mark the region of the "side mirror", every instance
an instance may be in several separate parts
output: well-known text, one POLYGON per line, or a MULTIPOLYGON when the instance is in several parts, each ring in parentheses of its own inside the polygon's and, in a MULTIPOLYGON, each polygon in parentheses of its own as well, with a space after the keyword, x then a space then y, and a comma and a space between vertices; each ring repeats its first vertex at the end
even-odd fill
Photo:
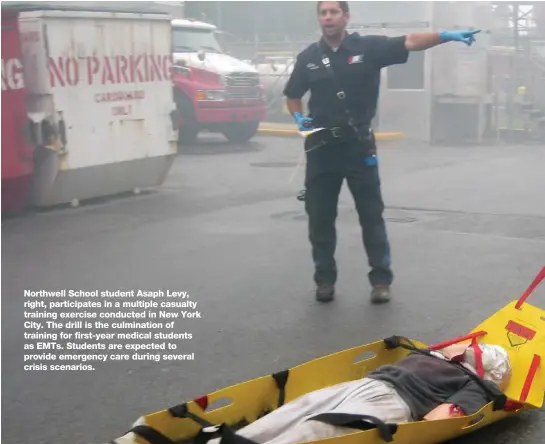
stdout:
POLYGON ((198 58, 201 62, 205 60, 206 56, 205 52, 201 50, 198 53, 198 58))

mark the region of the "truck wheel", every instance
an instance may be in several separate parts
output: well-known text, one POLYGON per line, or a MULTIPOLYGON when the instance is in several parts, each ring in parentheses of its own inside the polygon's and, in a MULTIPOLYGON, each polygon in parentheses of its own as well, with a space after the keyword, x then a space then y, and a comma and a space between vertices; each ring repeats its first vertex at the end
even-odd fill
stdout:
POLYGON ((197 123, 189 119, 184 119, 182 126, 179 130, 178 145, 181 146, 185 146, 193 144, 196 142, 199 132, 199 128, 197 123))
POLYGON ((259 127, 260 121, 254 121, 252 122, 238 122, 229 124, 222 132, 229 142, 234 143, 244 143, 248 141, 254 137, 259 127))
POLYGON ((199 124, 197 120, 190 100, 183 94, 176 90, 175 89, 175 94, 178 113, 182 119, 182 124, 178 132, 178 147, 194 144, 196 142, 200 129, 199 124))

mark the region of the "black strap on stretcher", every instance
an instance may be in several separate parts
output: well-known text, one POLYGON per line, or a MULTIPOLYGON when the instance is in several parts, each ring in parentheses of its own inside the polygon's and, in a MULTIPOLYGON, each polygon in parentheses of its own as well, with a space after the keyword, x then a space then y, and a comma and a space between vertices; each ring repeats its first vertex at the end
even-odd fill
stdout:
POLYGON ((143 438, 151 444, 176 444, 171 440, 162 434, 149 426, 145 425, 139 425, 134 427, 129 431, 143 438))
POLYGON ((209 440, 218 435, 221 437, 220 444, 257 444, 256 442, 237 434, 229 427, 225 424, 221 424, 221 425, 210 428, 205 428, 201 429, 194 439, 194 444, 206 444, 209 440))
MULTIPOLYGON (((190 419, 201 425, 201 429, 195 438, 194 444, 205 444, 214 436, 218 434, 221 436, 221 444, 258 444, 235 433, 227 424, 215 425, 209 422, 188 410, 186 403, 169 408, 168 411, 173 417, 190 419)), ((151 427, 146 425, 139 425, 134 427, 127 433, 131 432, 145 439, 150 444, 176 444, 171 440, 151 427)), ((271 375, 275 382, 279 390, 278 407, 284 405, 286 396, 285 389, 289 374, 289 368, 271 375)))
MULTIPOLYGON (((219 435, 221 444, 257 444, 256 442, 237 434, 226 424, 215 425, 188 410, 186 403, 169 408, 169 412, 173 417, 190 419, 202 426, 194 439, 194 444, 206 444, 211 439, 219 435)), ((393 441, 393 436, 397 430, 397 424, 386 424, 374 416, 337 413, 324 413, 308 419, 318 421, 336 426, 344 426, 360 430, 368 430, 377 428, 382 439, 387 442, 393 441)), ((174 442, 149 426, 140 424, 129 431, 139 435, 151 444, 175 444, 174 442)), ((285 404, 285 388, 289 374, 289 370, 285 370, 272 375, 279 390, 278 408, 285 404)))
POLYGON ((285 400, 285 389, 287 382, 289 374, 289 369, 288 369, 272 374, 272 376, 276 383, 279 390, 278 407, 284 406, 285 400))
POLYGON ((377 428, 382 439, 386 442, 391 442, 394 440, 393 436, 397 431, 399 425, 391 423, 386 423, 375 417, 368 415, 364 415, 341 413, 324 413, 310 418, 307 420, 313 420, 336 426, 343 426, 360 430, 371 430, 369 429, 377 428))
MULTIPOLYGON (((363 415, 339 413, 324 413, 310 418, 307 420, 318 421, 335 426, 343 426, 364 431, 377 428, 382 439, 386 442, 393 442, 393 436, 397 431, 397 424, 388 424, 375 417, 368 415, 363 415)), ((208 441, 219 434, 221 438, 220 444, 258 444, 249 439, 236 434, 233 430, 223 423, 222 425, 209 427, 201 429, 194 440, 194 444, 207 444, 208 441)))
MULTIPOLYGON (((496 391, 492 390, 491 386, 486 384, 485 381, 464 366, 458 362, 447 360, 444 362, 447 362, 463 371, 475 381, 485 392, 493 403, 493 410, 495 411, 504 409, 507 402, 507 397, 498 387, 496 391)), ((413 352, 422 354, 439 359, 439 358, 433 355, 429 349, 424 349, 416 347, 412 341, 406 337, 394 335, 388 338, 384 339, 385 349, 394 349, 400 347, 413 352)))
MULTIPOLYGON (((344 426, 360 430, 368 430, 377 428, 382 439, 387 442, 393 441, 393 436, 397 430, 397 424, 386 424, 377 418, 372 416, 364 415, 358 415, 339 413, 328 413, 315 416, 308 419, 322 422, 336 426, 344 426)), ((213 425, 198 416, 188 412, 186 404, 184 404, 175 408, 175 410, 170 409, 172 414, 177 417, 187 417, 194 420, 203 426, 194 439, 194 444, 206 444, 211 439, 219 435, 221 437, 220 444, 258 444, 251 440, 235 433, 227 424, 213 425)), ((279 389, 279 394, 278 407, 284 405, 285 399, 285 388, 289 374, 289 370, 285 370, 272 375, 279 389)))

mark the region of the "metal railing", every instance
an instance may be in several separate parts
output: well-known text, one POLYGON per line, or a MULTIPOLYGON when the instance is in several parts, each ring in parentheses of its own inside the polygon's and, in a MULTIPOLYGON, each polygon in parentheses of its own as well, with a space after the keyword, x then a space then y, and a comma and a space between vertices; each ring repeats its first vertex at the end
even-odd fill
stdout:
POLYGON ((534 105, 540 108, 545 113, 545 42, 533 42, 529 59, 531 65, 529 75, 530 76, 529 89, 532 96, 534 105))
POLYGON ((222 45, 225 51, 237 58, 242 59, 251 60, 255 62, 262 62, 268 57, 294 57, 311 43, 318 39, 314 36, 310 36, 307 40, 287 41, 235 42, 227 42, 222 45))

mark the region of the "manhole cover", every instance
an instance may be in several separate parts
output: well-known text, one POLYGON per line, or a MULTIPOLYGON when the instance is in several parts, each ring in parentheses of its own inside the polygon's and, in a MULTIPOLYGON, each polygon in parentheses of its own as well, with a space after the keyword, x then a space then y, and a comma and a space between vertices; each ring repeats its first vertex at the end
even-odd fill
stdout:
POLYGON ((297 162, 261 162, 257 163, 254 163, 250 164, 251 166, 258 167, 280 168, 287 167, 293 167, 297 166, 297 162))
POLYGON ((385 220, 390 222, 399 223, 410 223, 415 222, 419 219, 412 217, 386 217, 385 220))

